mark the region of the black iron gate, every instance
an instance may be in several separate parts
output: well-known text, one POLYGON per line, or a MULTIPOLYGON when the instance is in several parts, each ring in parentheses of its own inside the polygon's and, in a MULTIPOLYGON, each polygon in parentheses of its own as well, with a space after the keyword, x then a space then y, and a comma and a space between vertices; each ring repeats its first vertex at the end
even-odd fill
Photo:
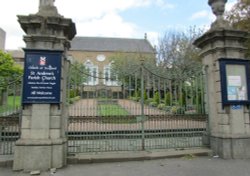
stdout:
POLYGON ((199 72, 191 77, 173 78, 168 78, 155 73, 153 71, 142 64, 139 68, 120 78, 112 78, 94 73, 86 72, 79 70, 79 75, 75 76, 75 83, 71 77, 73 84, 69 85, 70 115, 67 135, 69 140, 69 145, 68 154, 86 152, 126 151, 132 151, 158 149, 199 147, 203 146, 202 141, 203 134, 206 130, 206 124, 207 116, 205 112, 203 75, 199 72), (84 82, 79 82, 80 77, 85 77, 84 82), (87 81, 92 79, 92 82, 87 81))

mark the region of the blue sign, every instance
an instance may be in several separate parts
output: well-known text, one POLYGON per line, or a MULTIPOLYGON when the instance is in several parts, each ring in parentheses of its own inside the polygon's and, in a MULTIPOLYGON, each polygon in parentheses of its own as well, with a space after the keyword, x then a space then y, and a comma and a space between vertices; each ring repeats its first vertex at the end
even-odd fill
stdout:
POLYGON ((234 110, 238 110, 242 109, 242 106, 240 105, 232 105, 231 109, 234 110))
POLYGON ((23 87, 23 95, 22 102, 25 103, 60 103, 60 99, 61 69, 61 64, 62 52, 56 51, 47 51, 25 50, 25 59, 23 87))

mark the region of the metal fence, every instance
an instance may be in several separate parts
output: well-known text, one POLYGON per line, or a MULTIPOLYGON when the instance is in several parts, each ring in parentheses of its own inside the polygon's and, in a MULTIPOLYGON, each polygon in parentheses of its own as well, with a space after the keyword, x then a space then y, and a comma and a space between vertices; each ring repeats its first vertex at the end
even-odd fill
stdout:
POLYGON ((178 115, 158 116, 150 115, 144 120, 137 116, 132 115, 130 116, 112 116, 84 117, 70 118, 69 123, 68 135, 69 143, 69 154, 85 152, 96 152, 119 151, 133 151, 157 149, 166 149, 173 148, 180 149, 192 147, 199 147, 203 146, 202 141, 202 136, 206 129, 206 117, 199 115, 190 115, 188 116, 178 115))
POLYGON ((195 74, 191 77, 173 78, 170 79, 155 73, 144 65, 121 78, 113 85, 104 84, 113 78, 108 78, 102 75, 95 76, 90 73, 81 72, 77 77, 86 76, 84 77, 99 79, 99 84, 94 85, 90 85, 85 82, 84 84, 74 84, 74 86, 69 86, 70 92, 75 91, 74 95, 78 98, 71 102, 69 111, 70 113, 69 124, 67 133, 68 139, 68 153, 72 154, 84 152, 130 151, 177 148, 178 149, 203 146, 202 139, 203 134, 206 130, 207 119, 204 96, 205 90, 202 73, 195 74))
POLYGON ((8 116, 10 117, 1 117, 0 120, 0 155, 12 155, 14 152, 14 147, 16 140, 20 139, 19 138, 20 131, 19 124, 19 118, 17 117, 11 116, 13 117, 8 116))
POLYGON ((22 76, 18 77, 14 80, 10 81, 5 85, 0 84, 0 117, 4 117, 19 113, 21 106, 21 94, 22 76))
POLYGON ((14 81, 10 81, 5 85, 1 84, 0 87, 0 155, 12 155, 14 152, 14 146, 17 139, 19 139, 20 133, 20 126, 19 119, 21 108, 21 83, 22 77, 18 77, 13 80, 14 81))
MULTIPOLYGON (((146 67, 142 65, 140 68, 116 80, 102 76, 94 77, 101 80, 99 84, 93 85, 83 84, 78 80, 88 80, 78 78, 82 76, 93 77, 91 74, 78 72, 69 83, 68 99, 70 116, 68 120, 67 134, 68 138, 68 154, 72 154, 84 152, 130 151, 161 149, 175 148, 178 149, 203 146, 202 141, 203 134, 206 130, 207 119, 204 96, 205 92, 202 73, 183 79, 170 79, 156 74, 146 67), (115 84, 106 84, 113 82, 115 84)), ((5 89, 1 89, 0 122, 0 155, 6 155, 13 154, 13 147, 20 134, 19 129, 19 118, 21 103, 21 82, 20 80, 10 83, 5 89)))

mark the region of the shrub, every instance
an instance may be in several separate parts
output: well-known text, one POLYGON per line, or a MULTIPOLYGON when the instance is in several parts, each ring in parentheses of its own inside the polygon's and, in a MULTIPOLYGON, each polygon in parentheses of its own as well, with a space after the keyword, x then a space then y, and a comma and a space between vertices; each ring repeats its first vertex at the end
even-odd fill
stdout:
POLYGON ((165 94, 165 104, 168 106, 172 105, 171 104, 171 93, 169 92, 165 94))
POLYGON ((70 98, 69 103, 70 104, 72 104, 81 99, 81 97, 79 96, 77 96, 73 98, 70 98))
POLYGON ((75 98, 73 97, 79 96, 79 90, 77 89, 71 89, 70 92, 70 98, 75 98))
POLYGON ((174 106, 171 108, 171 112, 174 114, 184 114, 185 113, 185 109, 182 107, 178 106, 174 106))
POLYGON ((165 106, 164 110, 167 112, 171 112, 172 106, 165 106))
POLYGON ((165 104, 161 104, 163 103, 160 104, 156 107, 161 110, 163 110, 165 108, 165 104))
POLYGON ((155 103, 156 102, 158 105, 160 102, 160 97, 158 92, 155 92, 153 99, 155 103))
POLYGON ((144 100, 147 100, 148 99, 146 90, 144 90, 144 100))
POLYGON ((177 110, 177 114, 185 114, 185 108, 183 107, 179 107, 177 110))
POLYGON ((186 103, 185 94, 183 93, 182 92, 179 96, 179 100, 178 101, 179 105, 184 106, 186 103))
POLYGON ((145 102, 145 104, 149 105, 152 101, 153 103, 153 99, 152 98, 148 98, 145 102))
POLYGON ((149 106, 153 107, 157 107, 158 103, 156 102, 150 102, 149 106))
POLYGON ((131 97, 128 99, 135 101, 139 101, 140 99, 140 97, 131 97))

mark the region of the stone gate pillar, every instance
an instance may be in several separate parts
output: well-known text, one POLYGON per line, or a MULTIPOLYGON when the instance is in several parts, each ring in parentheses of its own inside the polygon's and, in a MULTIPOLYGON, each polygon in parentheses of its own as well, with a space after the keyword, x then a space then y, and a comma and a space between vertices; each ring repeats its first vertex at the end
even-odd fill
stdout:
POLYGON ((50 168, 59 168, 66 165, 67 145, 67 140, 65 136, 65 130, 68 114, 66 103, 66 80, 67 76, 68 62, 66 58, 68 50, 70 46, 70 41, 75 36, 76 32, 75 25, 71 19, 65 18, 59 14, 58 15, 57 9, 54 5, 54 0, 40 0, 39 11, 35 14, 31 14, 27 16, 18 16, 18 20, 25 33, 24 40, 26 44, 25 53, 25 72, 24 85, 28 86, 23 88, 29 96, 23 99, 23 106, 21 124, 21 138, 16 142, 14 158, 13 170, 21 170, 28 171, 37 170, 44 171, 50 168), (57 94, 59 101, 56 103, 52 101, 51 102, 47 102, 42 98, 53 99, 54 84, 58 84, 59 88, 57 94), (58 57, 60 58, 56 62, 60 63, 60 68, 52 66, 51 65, 58 57), (34 65, 27 66, 27 62, 34 63, 34 65), (39 62, 31 60, 38 58, 39 62), (45 101, 36 101, 38 100, 43 100, 45 101))
MULTIPOLYGON (((214 154, 226 159, 235 158, 250 158, 250 122, 249 105, 245 104, 236 105, 238 103, 230 104, 223 104, 222 94, 230 90, 222 90, 222 77, 220 63, 222 58, 230 61, 230 59, 235 61, 236 64, 239 61, 246 60, 245 55, 246 48, 244 47, 244 43, 247 39, 248 33, 230 28, 227 22, 223 20, 224 7, 227 0, 209 0, 209 5, 211 6, 214 13, 217 17, 216 21, 211 25, 211 29, 193 43, 202 50, 200 54, 202 58, 202 62, 205 67, 207 80, 207 95, 208 99, 207 102, 209 117, 209 123, 208 136, 210 140, 210 145, 214 153, 214 154)), ((232 80, 227 82, 227 85, 234 84, 241 84, 241 80, 233 76, 230 78, 236 78, 235 82, 232 80)), ((249 80, 247 80, 247 86, 250 86, 249 80)), ((230 98, 229 92, 227 92, 227 96, 230 98)))

